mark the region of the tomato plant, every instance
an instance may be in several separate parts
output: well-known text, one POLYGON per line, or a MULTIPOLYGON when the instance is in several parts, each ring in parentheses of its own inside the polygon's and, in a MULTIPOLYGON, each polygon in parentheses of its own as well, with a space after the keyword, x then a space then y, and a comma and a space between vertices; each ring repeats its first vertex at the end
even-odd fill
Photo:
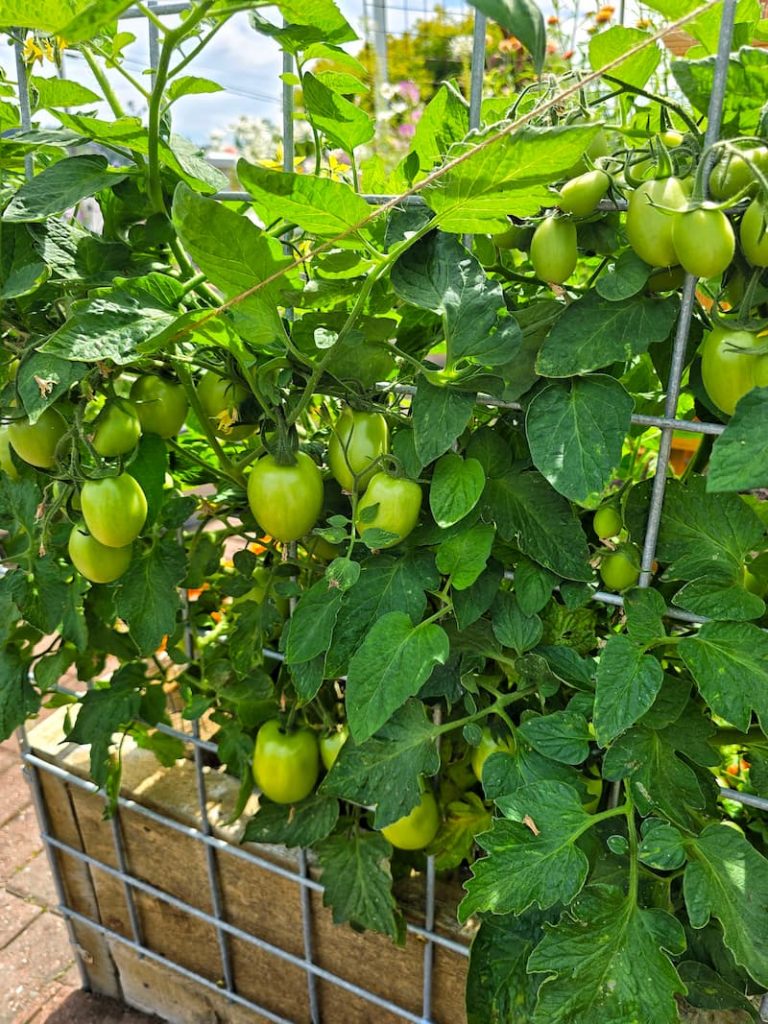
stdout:
MULTIPOLYGON (((653 27, 609 26, 608 6, 573 56, 546 54, 546 20, 534 3, 485 4, 515 24, 487 26, 494 48, 480 108, 461 93, 464 76, 436 85, 412 134, 382 148, 351 26, 334 0, 308 4, 193 1, 180 20, 152 8, 160 55, 153 75, 133 75, 112 5, 90 5, 59 33, 51 0, 30 6, 21 64, 62 45, 96 69, 86 94, 36 66, 30 88, 32 126, 21 131, 24 79, 0 82, 0 312, 0 484, 3 629, 0 651, 0 734, 70 698, 67 739, 90 746, 90 773, 113 806, 128 738, 171 764, 181 754, 159 697, 172 689, 177 713, 211 731, 221 772, 237 779, 247 839, 309 848, 336 921, 402 938, 401 886, 436 876, 475 936, 468 962, 467 1018, 473 1024, 518 1017, 536 1024, 673 1023, 699 1005, 752 1014, 768 979, 763 945, 768 899, 768 834, 763 813, 768 769, 768 535, 768 304, 766 291, 764 53, 756 3, 739 3, 723 118, 712 118, 718 25, 731 3, 683 13, 694 59, 667 57, 655 34, 670 3, 651 3, 653 27), (239 13, 294 60, 282 83, 308 131, 285 156, 243 157, 226 177, 181 136, 176 101, 218 88, 184 69, 239 13), (115 67, 139 112, 127 117, 111 83, 115 67), (640 580, 640 550, 652 550, 653 578, 640 580), (705 433, 694 453, 678 440, 705 433), (255 783, 265 799, 246 812, 255 783), (70 697, 54 689, 77 675, 70 697), (704 134, 721 119, 723 139, 704 134)), ((19 4, 0 23, 18 37, 19 4)))

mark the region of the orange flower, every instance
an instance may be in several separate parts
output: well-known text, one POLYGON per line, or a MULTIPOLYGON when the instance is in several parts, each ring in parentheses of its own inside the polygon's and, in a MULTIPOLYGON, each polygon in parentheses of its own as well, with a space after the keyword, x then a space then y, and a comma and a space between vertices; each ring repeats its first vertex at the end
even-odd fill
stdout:
POLYGON ((641 18, 636 23, 636 27, 643 30, 651 28, 652 24, 651 19, 641 18))
POLYGON ((575 50, 567 50, 563 55, 563 59, 565 60, 569 60, 573 58, 575 50))
POLYGON ((553 15, 547 19, 547 24, 551 26, 555 26, 559 24, 560 19, 557 16, 553 15))
POLYGON ((606 5, 601 7, 597 13, 595 19, 597 24, 603 24, 609 22, 613 17, 615 10, 614 6, 606 5))

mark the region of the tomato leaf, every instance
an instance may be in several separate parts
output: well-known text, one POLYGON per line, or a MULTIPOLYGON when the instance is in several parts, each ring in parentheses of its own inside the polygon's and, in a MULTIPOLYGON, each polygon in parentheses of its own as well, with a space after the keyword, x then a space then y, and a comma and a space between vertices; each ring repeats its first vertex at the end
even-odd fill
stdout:
POLYGON ((247 821, 241 842, 280 844, 289 847, 309 847, 326 838, 335 828, 339 815, 338 799, 314 794, 301 802, 289 805, 272 803, 262 795, 257 813, 247 821))
POLYGON ((666 606, 663 598, 658 591, 647 588, 634 588, 624 595, 624 606, 627 622, 627 630, 631 640, 639 645, 644 645, 663 638, 666 634, 662 617, 666 611, 666 606))
POLYGON ((565 175, 576 161, 580 159, 600 129, 600 124, 525 128, 497 139, 498 127, 493 127, 454 147, 451 155, 457 157, 473 149, 461 162, 442 175, 438 181, 424 189, 422 194, 430 207, 439 217, 441 230, 448 232, 501 233, 509 227, 508 214, 524 217, 538 215, 542 206, 553 206, 558 199, 548 184, 565 175), (478 150, 477 145, 491 138, 495 140, 478 150))
POLYGON ((0 220, 0 300, 17 298, 35 291, 50 276, 50 270, 37 253, 31 236, 25 225, 0 220))
POLYGON ((435 866, 438 871, 454 870, 466 860, 470 860, 473 852, 475 836, 488 830, 491 824, 491 815, 481 799, 474 793, 466 791, 461 800, 452 801, 445 809, 444 816, 437 834, 427 851, 428 855, 435 857, 435 866))
POLYGON ((765 612, 766 606, 763 599, 745 589, 741 572, 735 578, 731 575, 713 570, 712 574, 695 579, 683 586, 672 598, 672 603, 693 613, 713 619, 724 620, 747 620, 761 618, 765 612))
POLYGON ((343 595, 341 588, 329 586, 328 580, 323 579, 303 594, 296 607, 290 622, 290 628, 285 646, 286 661, 289 665, 309 661, 327 650, 340 609, 343 595))
POLYGON ((491 525, 479 524, 457 534, 440 544, 437 551, 436 564, 440 572, 451 577, 452 587, 457 591, 465 590, 473 584, 484 570, 492 549, 495 536, 495 528, 491 525))
MULTIPOLYGON (((369 216, 370 209, 366 201, 344 182, 304 174, 286 173, 268 169, 241 159, 237 166, 238 179, 252 197, 252 203, 263 221, 268 224, 281 219, 295 224, 300 228, 315 235, 333 237, 355 226, 369 216)), ((351 244, 359 244, 353 236, 346 241, 351 244)))
POLYGON ((252 10, 250 16, 253 24, 259 33, 275 38, 281 47, 294 54, 316 43, 331 43, 335 44, 354 41, 357 37, 353 29, 343 16, 334 0, 276 0, 274 5, 281 12, 284 23, 281 27, 273 25, 252 10))
POLYGON ((458 454, 450 452, 439 459, 434 468, 430 487, 429 498, 431 511, 438 526, 445 528, 453 525, 465 517, 475 506, 481 497, 485 482, 485 475, 482 465, 475 459, 470 458, 464 459, 458 454))
POLYGON ((379 555, 363 564, 358 582, 345 593, 326 661, 327 672, 332 677, 346 674, 350 659, 373 624, 384 615, 393 611, 404 611, 415 625, 420 620, 426 607, 425 590, 435 588, 439 582, 439 576, 435 569, 434 556, 425 551, 416 551, 398 559, 388 555, 379 555))
POLYGON ((499 589, 503 575, 503 569, 498 562, 491 560, 487 567, 469 588, 454 592, 453 597, 454 614, 460 631, 466 629, 489 609, 499 589))
POLYGON ((710 622, 704 624, 694 636, 682 638, 679 645, 680 655, 694 678, 702 696, 714 713, 724 718, 738 729, 746 732, 750 725, 753 709, 764 731, 768 730, 768 634, 752 623, 710 622))
POLYGON ((348 923, 358 928, 369 929, 389 935, 395 941, 403 941, 404 924, 392 892, 392 879, 389 861, 392 847, 383 836, 377 833, 356 831, 350 835, 333 835, 317 844, 315 848, 321 868, 321 880, 323 884, 323 904, 332 908, 334 924, 348 923))
POLYGON ((454 89, 442 83, 424 109, 422 115, 417 123, 409 154, 401 163, 400 168, 403 173, 413 153, 418 159, 418 167, 406 178, 410 183, 426 174, 442 161, 443 155, 451 145, 461 141, 469 131, 469 121, 468 108, 464 99, 458 95, 454 89))
POLYGON ((492 608, 492 626, 495 637, 503 646, 513 648, 519 655, 537 646, 543 635, 543 625, 538 615, 527 615, 523 613, 515 595, 507 591, 500 591, 497 595, 492 608))
POLYGON ((424 622, 414 627, 409 616, 402 611, 394 611, 386 614, 375 623, 350 661, 346 690, 346 709, 351 732, 357 743, 362 743, 378 731, 409 697, 414 696, 429 676, 435 664, 444 664, 449 654, 449 640, 443 629, 434 623, 424 622))
POLYGON ((546 715, 527 718, 521 725, 518 731, 529 744, 543 756, 562 763, 573 765, 582 763, 589 754, 590 735, 587 722, 583 715, 570 710, 552 712, 546 715))
POLYGON ((435 387, 422 378, 419 383, 413 403, 413 431, 416 453, 422 465, 426 465, 445 452, 468 424, 474 412, 474 396, 445 387, 435 387))
POLYGON ((144 666, 139 663, 130 663, 122 665, 107 686, 89 690, 82 699, 78 716, 67 738, 74 743, 90 744, 90 765, 92 778, 100 787, 105 785, 111 761, 109 749, 114 734, 127 728, 138 714, 141 701, 141 689, 145 683, 144 666))
POLYGON ((651 867, 663 871, 676 870, 685 863, 686 853, 683 834, 676 828, 658 819, 650 818, 644 821, 641 828, 642 838, 638 848, 638 856, 641 861, 651 867))
POLYGON ((0 742, 10 737, 28 718, 36 713, 40 706, 40 695, 32 686, 28 678, 29 666, 15 651, 9 649, 0 651, 0 742))
POLYGON ((574 501, 584 502, 592 495, 603 491, 611 481, 613 472, 621 461, 623 442, 629 428, 634 401, 617 380, 604 374, 575 379, 566 384, 553 384, 538 393, 527 408, 526 431, 535 466, 557 491, 574 501))
MULTIPOLYGON (((723 121, 734 134, 752 134, 757 130, 763 105, 760 97, 768 87, 768 55, 761 49, 745 46, 738 53, 731 56, 727 65, 727 75, 724 94, 723 121)), ((673 60, 671 66, 673 76, 683 93, 697 111, 703 113, 707 112, 713 88, 715 69, 715 56, 709 56, 696 60, 673 60)))
POLYGON ((706 478, 707 492, 737 491, 768 486, 768 387, 760 387, 752 390, 739 401, 735 411, 724 431, 715 441, 706 478))
POLYGON ((652 268, 637 256, 632 249, 624 251, 619 255, 611 269, 600 275, 595 283, 595 289, 600 296, 610 301, 621 301, 629 298, 639 293, 644 288, 651 273, 652 268))
POLYGON ((498 24, 522 43, 530 52, 537 75, 541 73, 546 55, 546 29, 542 12, 537 4, 530 0, 470 0, 471 5, 495 20, 498 24))
POLYGON ((506 817, 494 819, 491 831, 477 837, 478 844, 488 855, 472 864, 473 877, 465 883, 466 895, 459 907, 459 919, 463 922, 478 911, 520 914, 534 903, 544 910, 560 902, 569 903, 585 884, 589 866, 587 858, 575 842, 589 825, 590 817, 584 810, 575 790, 559 782, 544 781, 532 786, 525 786, 495 801, 506 817))
MULTIPOLYGON (((635 46, 650 41, 650 34, 637 28, 629 28, 622 25, 616 25, 592 37, 589 42, 589 57, 592 68, 597 71, 610 63, 635 46)), ((661 51, 657 45, 648 45, 609 71, 610 76, 630 85, 641 88, 645 85, 656 69, 661 58, 661 51)))
POLYGON ((601 655, 596 678, 594 721, 598 743, 605 747, 637 721, 650 709, 661 687, 663 680, 663 669, 657 658, 645 653, 626 636, 610 636, 601 655))
POLYGON ((629 778, 633 798, 640 813, 646 815, 652 812, 689 831, 696 831, 699 812, 705 807, 705 796, 701 787, 701 778, 679 754, 683 754, 697 764, 708 766, 720 763, 718 755, 707 742, 715 730, 691 703, 679 718, 665 728, 651 729, 641 723, 617 739, 607 751, 603 764, 603 777, 610 780, 629 778))
POLYGON ((134 558, 126 573, 120 579, 115 600, 117 613, 129 625, 131 638, 141 654, 152 654, 159 646, 164 636, 173 634, 180 605, 177 587, 186 574, 186 554, 170 535, 157 540, 149 550, 134 558))
POLYGON ((737 961, 760 986, 768 986, 768 963, 765 956, 764 933, 766 916, 768 912, 768 862, 740 831, 718 824, 709 824, 696 839, 689 840, 686 845, 689 859, 684 878, 684 895, 690 921, 694 928, 704 928, 712 915, 721 922, 726 944, 737 961))
POLYGON ((333 767, 318 790, 364 806, 375 806, 374 828, 381 829, 408 814, 421 800, 420 777, 435 775, 441 766, 435 726, 428 720, 425 707, 419 700, 409 700, 373 737, 358 745, 351 736, 344 745, 333 767))
POLYGON ((351 155, 356 148, 370 141, 374 134, 374 124, 372 118, 361 108, 330 89, 311 73, 305 73, 302 79, 303 97, 309 119, 318 131, 323 134, 332 146, 340 148, 351 155))
POLYGON ((11 222, 41 221, 52 215, 61 213, 88 197, 123 180, 127 174, 111 170, 105 157, 98 155, 71 156, 53 164, 22 185, 13 196, 3 212, 3 220, 11 222))
POLYGON ((467 1024, 488 1024, 489 1020, 510 1024, 527 1024, 531 1020, 541 979, 527 972, 526 965, 531 952, 543 935, 542 924, 546 921, 553 922, 558 916, 556 912, 550 911, 544 913, 531 908, 523 915, 485 915, 471 945, 466 993, 467 1024))
POLYGON ((661 299, 637 296, 621 301, 611 301, 603 298, 596 292, 588 292, 584 297, 570 305, 556 323, 544 341, 539 353, 536 369, 542 375, 552 377, 566 377, 589 372, 646 352, 649 346, 666 340, 677 319, 679 304, 677 296, 661 299))
POLYGON ((604 1024, 608 1021, 652 1021, 656 1024, 673 1024, 679 1020, 676 995, 684 994, 685 988, 667 954, 678 956, 685 948, 685 936, 680 922, 662 909, 641 909, 618 889, 601 886, 587 889, 556 926, 545 925, 545 935, 528 960, 528 971, 551 975, 542 983, 533 1020, 536 1024, 604 1024))
POLYGON ((485 514, 496 522, 499 533, 504 539, 516 545, 526 556, 565 579, 590 580, 593 574, 587 562, 588 554, 586 536, 569 503, 550 486, 540 474, 516 469, 496 477, 490 477, 487 481, 481 504, 485 514))
MULTIPOLYGON (((256 225, 215 201, 198 195, 181 183, 175 191, 172 211, 173 221, 181 239, 195 261, 213 284, 220 288, 227 298, 234 298, 289 264, 283 255, 279 243, 265 235, 256 225)), ((234 307, 235 323, 241 323, 250 343, 265 344, 284 337, 285 333, 278 309, 280 290, 286 283, 278 281, 266 286, 234 307)))
POLYGON ((521 611, 526 615, 534 615, 543 609, 551 597, 557 583, 556 578, 544 568, 527 558, 521 558, 515 567, 514 584, 514 590, 521 611))

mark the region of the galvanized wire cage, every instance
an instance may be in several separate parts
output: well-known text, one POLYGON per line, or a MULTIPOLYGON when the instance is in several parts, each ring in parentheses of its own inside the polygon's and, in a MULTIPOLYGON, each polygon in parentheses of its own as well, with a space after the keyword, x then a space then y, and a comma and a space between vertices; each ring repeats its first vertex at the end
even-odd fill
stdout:
MULTIPOLYGON (((369 1002, 373 1021, 378 1008, 415 1024, 433 1023, 433 974, 435 951, 441 947, 466 957, 469 946, 440 934, 435 927, 435 866, 433 858, 426 858, 424 924, 408 923, 408 932, 423 941, 421 1013, 415 1013, 316 964, 313 947, 310 892, 322 890, 322 885, 311 877, 305 852, 299 854, 297 872, 289 871, 250 851, 217 838, 209 817, 203 757, 216 753, 216 745, 202 738, 196 721, 191 723, 189 733, 163 724, 158 729, 192 747, 201 826, 193 829, 121 795, 111 825, 116 867, 91 856, 54 835, 43 796, 42 777, 46 772, 85 792, 97 792, 95 785, 38 756, 30 747, 25 731, 21 729, 22 758, 34 797, 42 837, 51 864, 61 912, 68 925, 84 985, 88 977, 73 930, 75 924, 90 929, 179 974, 186 979, 224 995, 231 1002, 277 1024, 292 1024, 288 1019, 236 991, 230 946, 235 939, 252 945, 298 968, 305 974, 311 1024, 321 1024, 317 987, 319 979, 369 1002), (303 956, 297 956, 231 923, 222 902, 220 880, 222 858, 242 859, 299 885, 303 928, 303 956), (129 810, 190 837, 204 849, 212 913, 206 912, 136 877, 129 869, 120 817, 129 810), (141 892, 214 927, 218 941, 221 984, 159 954, 146 943, 135 901, 141 892), (58 856, 71 858, 109 875, 122 885, 129 917, 128 936, 68 906, 58 856)), ((681 309, 675 334, 663 416, 633 415, 632 424, 660 430, 660 443, 642 555, 641 588, 650 586, 665 493, 674 431, 719 435, 723 425, 676 418, 697 279, 687 274, 683 288, 681 309)), ((706 146, 718 140, 737 0, 722 0, 722 25, 705 142, 706 146)), ((479 127, 485 55, 486 18, 475 13, 471 75, 470 126, 479 127)), ((293 87, 283 86, 283 156, 285 170, 293 170, 293 87)), ((26 71, 19 41, 16 45, 22 128, 29 130, 31 119, 26 86, 26 71)), ((189 6, 183 2, 148 3, 158 17, 180 13, 189 6)), ((768 800, 726 789, 728 798, 767 811, 768 800)), ((147 20, 150 61, 156 63, 158 56, 158 28, 147 20)), ((666 612, 670 619, 696 624, 706 620, 681 609, 669 608, 666 612)), ((597 590, 592 594, 595 601, 617 606, 623 605, 621 596, 597 590)), ((480 395, 478 402, 515 411, 521 406, 480 395)), ((231 191, 219 193, 219 199, 249 201, 247 192, 231 191)), ((366 195, 369 204, 391 203, 394 196, 366 195)), ((126 18, 142 18, 144 13, 135 7, 122 15, 126 18)), ((284 55, 283 71, 292 72, 292 57, 284 55)), ((383 0, 372 0, 367 6, 384 8, 383 0)), ((266 657, 281 658, 275 651, 264 651, 266 657)), ((413 390, 401 385, 401 394, 413 390)))

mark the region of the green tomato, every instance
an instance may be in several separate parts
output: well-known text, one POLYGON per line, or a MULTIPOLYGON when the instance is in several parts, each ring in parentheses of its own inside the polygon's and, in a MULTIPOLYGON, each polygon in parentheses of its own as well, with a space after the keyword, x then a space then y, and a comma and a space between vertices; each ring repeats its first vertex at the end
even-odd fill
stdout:
POLYGON ((10 478, 15 480, 19 478, 19 473, 12 459, 9 431, 8 426, 0 426, 0 467, 10 478))
POLYGON ((326 770, 330 771, 349 736, 349 730, 347 725, 343 725, 332 733, 322 736, 319 742, 321 760, 326 770))
POLYGON ((673 232, 676 216, 655 208, 659 206, 681 211, 687 208, 687 197, 681 182, 676 176, 644 182, 629 195, 625 226, 627 237, 632 248, 639 257, 653 267, 664 267, 677 265, 678 259, 673 240, 673 232))
POLYGON ((511 736, 505 739, 496 739, 488 727, 483 727, 480 743, 473 750, 471 757, 471 765, 473 773, 479 782, 483 782, 483 768, 488 758, 494 753, 498 752, 515 753, 515 743, 511 736))
POLYGON ((255 432, 257 424, 239 422, 241 418, 240 407, 249 396, 249 392, 242 385, 221 377, 211 371, 205 371, 197 385, 197 394, 204 412, 215 434, 223 439, 235 441, 247 438, 255 432))
POLYGON ((422 795, 421 800, 409 814, 382 829, 382 834, 394 848, 406 850, 419 850, 428 846, 434 838, 438 830, 440 822, 439 812, 435 798, 431 792, 425 791, 422 795))
POLYGON ((248 480, 247 493, 250 508, 259 525, 265 533, 282 542, 288 543, 299 539, 311 531, 320 516, 324 498, 322 477, 317 466, 309 456, 297 451, 293 465, 280 465, 272 455, 266 455, 256 462, 248 480))
POLYGON ((669 268, 665 268, 655 271, 649 277, 646 286, 649 292, 661 292, 676 291, 683 285, 685 277, 685 272, 682 267, 674 266, 669 268))
POLYGON ((609 155, 610 147, 608 138, 604 132, 601 130, 596 133, 586 150, 585 156, 576 161, 566 173, 565 177, 573 178, 588 171, 587 157, 593 162, 602 157, 609 155))
POLYGON ((372 529, 379 529, 395 535, 394 538, 376 545, 377 548, 390 548, 401 542, 416 528, 421 507, 422 493, 419 483, 403 478, 395 478, 384 472, 377 472, 371 480, 364 495, 357 504, 356 528, 361 538, 365 539, 365 533, 372 529), (368 509, 373 509, 377 506, 371 517, 362 515, 368 509))
POLYGON ((126 454, 134 449, 142 433, 141 422, 136 408, 132 403, 116 397, 107 401, 94 423, 93 445, 98 454, 105 457, 112 457, 126 454))
POLYGON ((340 546, 330 543, 322 537, 316 534, 311 534, 301 540, 302 545, 307 552, 312 558, 325 563, 329 563, 342 554, 342 550, 340 546))
POLYGON ((621 530, 623 525, 621 514, 614 504, 606 504, 596 511, 593 518, 593 529, 598 538, 605 539, 617 536, 621 530))
POLYGON ((714 405, 727 415, 732 415, 739 400, 753 388, 768 383, 768 355, 751 355, 750 350, 765 343, 768 337, 761 337, 747 330, 732 330, 718 326, 705 334, 701 350, 701 370, 704 387, 714 405))
POLYGON ((721 158, 712 170, 709 181, 709 192, 712 197, 721 201, 730 200, 747 188, 750 195, 757 189, 758 184, 747 161, 751 161, 765 174, 768 170, 768 148, 760 146, 743 150, 743 155, 727 154, 721 158))
POLYGON ((80 523, 74 526, 68 541, 68 551, 70 559, 77 570, 92 583, 104 584, 113 582, 123 575, 129 567, 132 557, 132 548, 130 544, 123 547, 110 547, 101 543, 88 533, 84 524, 80 523))
POLYGON ((130 397, 136 408, 142 429, 146 433, 156 434, 165 439, 176 436, 184 424, 189 408, 189 404, 183 386, 159 376, 148 374, 137 378, 131 388, 130 397))
POLYGON ((128 546, 139 536, 146 520, 148 510, 146 496, 136 479, 125 472, 118 476, 86 481, 81 488, 82 513, 87 529, 98 542, 110 548, 122 548, 128 546))
POLYGON ((637 583, 640 575, 640 553, 634 545, 627 544, 613 551, 601 560, 599 570, 604 583, 609 590, 619 592, 629 589, 637 583))
POLYGON ((765 204, 758 199, 754 199, 750 204, 744 214, 739 229, 741 248, 746 258, 753 267, 768 267, 768 217, 765 204))
POLYGON ((495 246, 501 250, 510 250, 527 251, 530 245, 532 231, 524 225, 510 224, 506 231, 493 235, 492 240, 495 246))
POLYGON ((530 259, 537 277, 546 283, 563 284, 573 273, 578 259, 576 226, 571 222, 561 218, 549 217, 538 225, 534 232, 530 252, 530 259))
POLYGON ((729 220, 721 210, 715 209, 699 208, 685 212, 672 219, 673 223, 672 237, 677 260, 688 273, 704 279, 717 277, 727 269, 733 259, 735 251, 735 236, 729 220))
POLYGON ((256 784, 267 798, 278 804, 293 804, 305 799, 313 790, 319 774, 319 755, 317 738, 312 730, 303 727, 287 733, 278 719, 273 719, 263 724, 257 733, 253 758, 253 775, 256 784))
POLYGON ((50 469, 56 465, 56 451, 59 443, 67 430, 67 424, 62 415, 54 407, 50 407, 41 414, 35 424, 31 424, 27 418, 12 421, 8 427, 8 437, 11 447, 22 460, 37 468, 50 469))
POLYGON ((594 212, 600 202, 606 194, 610 186, 611 180, 608 174, 601 170, 591 170, 566 182, 560 190, 559 207, 565 212, 579 216, 586 216, 594 212))
POLYGON ((357 477, 357 489, 361 494, 377 470, 374 462, 389 450, 389 429, 387 421, 382 414, 357 411, 345 406, 335 425, 328 447, 328 462, 331 472, 341 487, 350 492, 355 489, 355 477, 357 477))

